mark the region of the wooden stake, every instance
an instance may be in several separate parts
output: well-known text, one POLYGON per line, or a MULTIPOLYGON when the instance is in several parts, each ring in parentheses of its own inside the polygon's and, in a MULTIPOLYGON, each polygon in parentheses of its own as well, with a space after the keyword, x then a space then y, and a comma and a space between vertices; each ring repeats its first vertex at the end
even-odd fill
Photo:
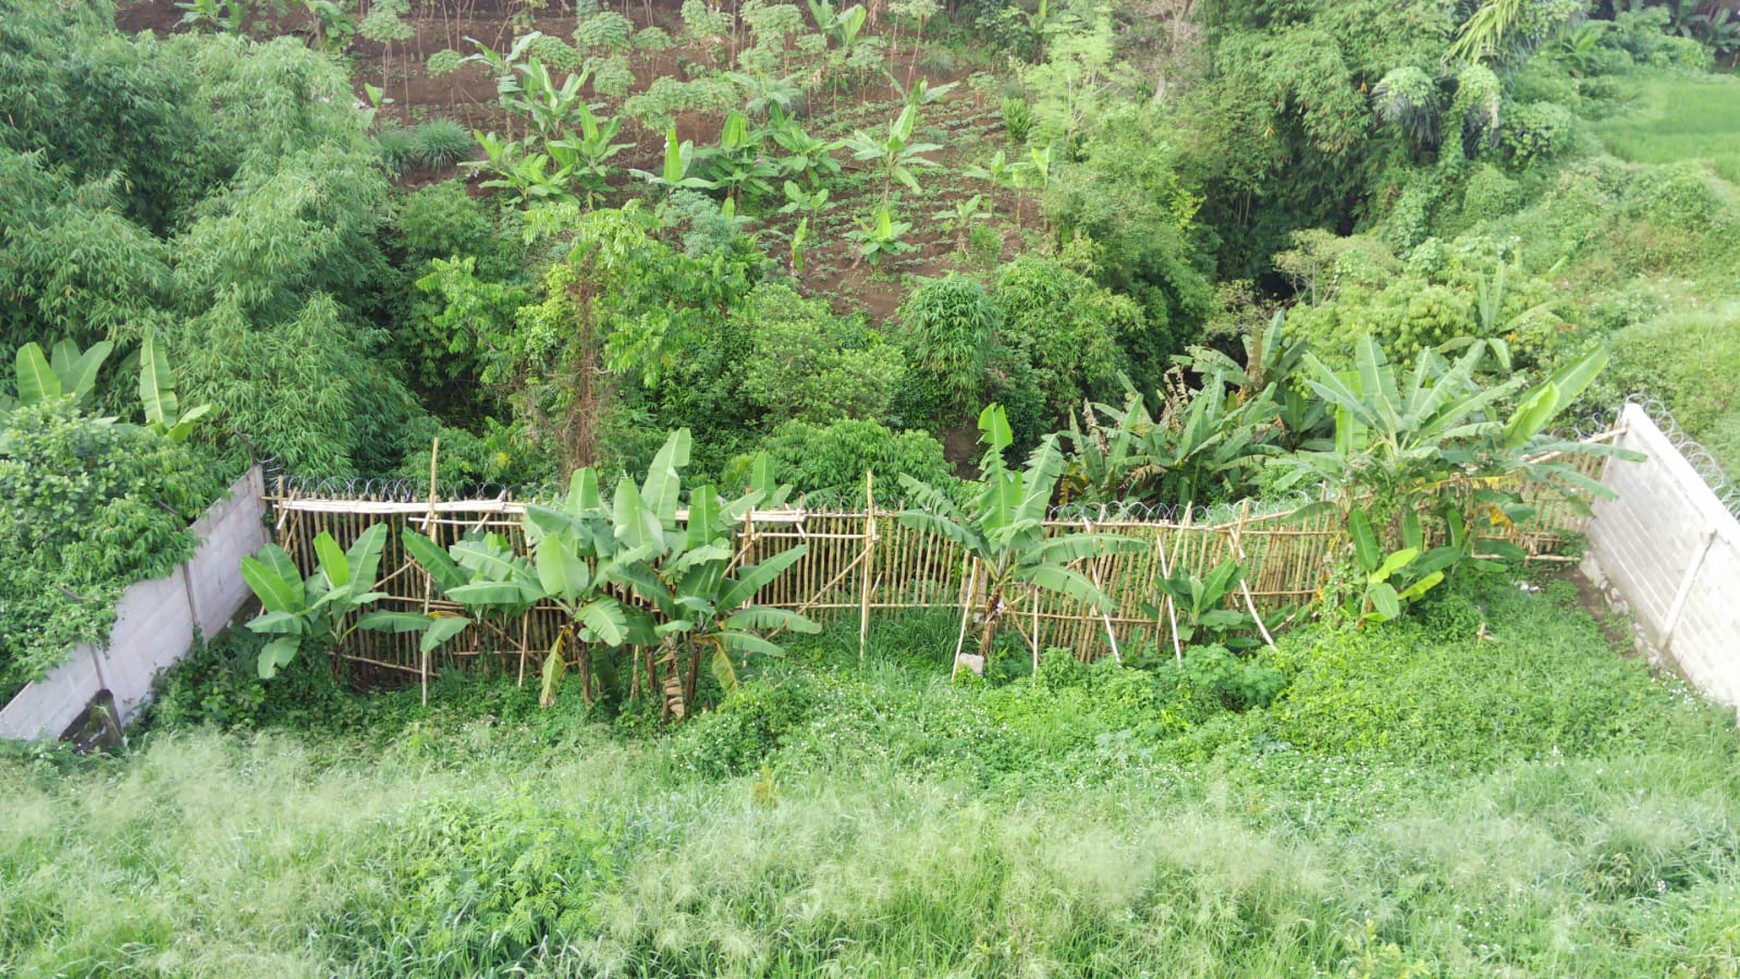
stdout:
POLYGON ((971 568, 971 556, 969 552, 963 559, 963 580, 961 592, 961 603, 962 615, 951 674, 951 681, 958 674, 970 612, 973 604, 974 592, 973 586, 976 582, 976 570, 971 568))
POLYGON ((861 663, 866 655, 871 593, 873 587, 874 553, 877 539, 876 528, 876 517, 873 490, 873 471, 867 470, 865 475, 866 491, 866 509, 865 546, 863 557, 859 650, 861 663))
MULTIPOLYGON (((1111 622, 1108 613, 1103 609, 1098 609, 1110 644, 1115 661, 1121 665, 1121 655, 1111 622)), ((1095 586, 1103 592, 1099 573, 1096 561, 1090 559, 1089 564, 1092 580, 1095 586)), ((1092 528, 1085 515, 1082 519, 1084 533, 1090 533, 1092 528)))
MULTIPOLYGON (((1172 595, 1168 589, 1165 594, 1163 603, 1171 625, 1171 634, 1177 662, 1182 663, 1182 646, 1179 634, 1176 611, 1172 595)), ((1156 538, 1157 555, 1160 562, 1160 569, 1163 576, 1171 577, 1163 541, 1164 528, 1156 538)))
POLYGON ((1246 557, 1241 544, 1241 534, 1249 513, 1250 501, 1247 499, 1242 502, 1239 520, 1232 531, 1230 540, 1231 546, 1241 565, 1239 584, 1249 612, 1252 616, 1266 644, 1273 649, 1275 643, 1255 605, 1253 597, 1245 580, 1243 567, 1246 557))
MULTIPOLYGON (((438 471, 439 437, 432 440, 428 505, 424 528, 425 534, 431 531, 436 512, 438 471)), ((428 704, 428 687, 430 652, 420 650, 420 663, 422 706, 426 708, 428 704)), ((433 578, 426 573, 422 609, 424 615, 428 614, 432 597, 433 578)))

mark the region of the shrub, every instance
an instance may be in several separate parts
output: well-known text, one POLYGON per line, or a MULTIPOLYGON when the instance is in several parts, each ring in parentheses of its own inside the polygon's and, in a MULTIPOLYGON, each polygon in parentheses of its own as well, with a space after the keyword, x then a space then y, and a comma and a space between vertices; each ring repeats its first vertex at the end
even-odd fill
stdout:
POLYGON ((469 130, 458 122, 447 119, 437 119, 422 124, 413 131, 414 143, 411 156, 418 164, 427 169, 436 169, 448 167, 469 157, 475 145, 474 138, 469 130))
POLYGON ((86 416, 65 399, 0 411, 0 532, 0 703, 6 702, 22 686, 62 662, 73 643, 106 641, 121 591, 134 582, 161 577, 194 552, 195 544, 187 525, 223 491, 212 462, 146 428, 116 424, 86 416))
POLYGON ((630 50, 634 25, 627 17, 614 11, 601 11, 595 15, 581 20, 574 31, 575 44, 584 49, 622 51, 630 50))
POLYGON ((414 168, 417 162, 418 142, 413 131, 400 127, 393 127, 379 131, 375 137, 377 148, 381 161, 389 171, 395 174, 404 174, 414 168))
MULTIPOLYGON (((823 426, 795 420, 781 425, 756 446, 771 458, 777 478, 812 498, 812 505, 862 505, 865 471, 873 471, 881 488, 877 495, 884 503, 898 495, 899 475, 906 474, 934 485, 946 485, 953 471, 944 457, 942 445, 924 431, 896 432, 874 421, 841 419, 823 426)), ((728 467, 722 484, 731 487, 747 484, 749 456, 743 456, 728 467)))
POLYGON ((443 49, 430 55, 426 63, 426 73, 433 78, 441 78, 459 71, 465 64, 465 57, 453 49, 443 49))
POLYGON ((615 55, 605 58, 590 58, 587 63, 591 73, 591 86, 600 95, 615 98, 623 97, 632 89, 635 79, 632 69, 626 57, 615 55))
POLYGON ((979 283, 965 276, 954 275, 925 282, 908 297, 898 313, 900 343, 906 352, 912 383, 935 396, 934 410, 936 418, 949 422, 976 413, 987 385, 984 373, 988 348, 1001 323, 1000 311, 979 283))
POLYGON ((900 349, 886 343, 859 318, 836 318, 823 301, 805 299, 783 284, 758 285, 730 315, 732 326, 752 335, 751 354, 743 375, 742 392, 773 419, 793 419, 821 424, 840 418, 872 420, 885 417, 904 369, 900 349))
POLYGON ((990 292, 1000 319, 999 338, 1030 367, 1047 423, 1060 421, 1079 409, 1085 399, 1116 401, 1121 390, 1117 375, 1130 368, 1120 338, 1138 333, 1144 320, 1140 308, 1130 300, 1103 289, 1055 259, 1025 255, 999 268, 993 280, 990 292))
POLYGON ((653 52, 661 52, 669 49, 673 44, 672 38, 664 29, 653 26, 642 29, 634 34, 632 41, 633 47, 638 50, 653 52))

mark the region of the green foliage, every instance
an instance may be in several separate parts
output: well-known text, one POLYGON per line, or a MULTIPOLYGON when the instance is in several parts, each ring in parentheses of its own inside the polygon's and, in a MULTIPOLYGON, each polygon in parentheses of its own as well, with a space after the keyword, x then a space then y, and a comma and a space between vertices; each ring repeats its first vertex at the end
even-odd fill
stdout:
POLYGON ((856 229, 846 233, 847 238, 858 243, 858 254, 860 259, 868 258, 873 267, 879 267, 884 257, 895 257, 916 250, 917 246, 905 240, 905 236, 912 230, 911 222, 896 220, 888 205, 884 204, 876 209, 869 218, 860 220, 856 229))
MULTIPOLYGON (((864 497, 864 473, 873 471, 883 489, 877 491, 880 500, 896 492, 899 476, 908 476, 934 486, 949 486, 953 470, 944 457, 942 445, 926 432, 912 430, 896 432, 873 420, 839 419, 824 425, 791 420, 777 427, 756 445, 757 451, 766 454, 780 480, 788 482, 814 507, 859 505, 864 497)), ((738 457, 726 470, 721 484, 730 487, 748 484, 751 456, 738 457)))
POLYGON ((357 629, 390 632, 420 631, 427 625, 427 617, 414 613, 367 610, 387 594, 376 591, 382 551, 387 540, 387 526, 378 523, 360 534, 347 551, 324 530, 312 543, 319 569, 304 580, 289 555, 277 544, 267 544, 257 555, 241 559, 241 575, 261 604, 262 612, 247 622, 247 629, 272 638, 257 653, 257 671, 261 680, 271 680, 279 670, 293 661, 301 649, 312 644, 317 652, 335 652, 357 629))
POLYGON ((741 392, 771 418, 793 420, 821 425, 843 417, 870 420, 886 417, 905 368, 901 351, 860 320, 838 318, 821 301, 804 299, 786 285, 763 283, 750 292, 729 314, 729 327, 749 333, 751 358, 743 370, 741 392))
POLYGON ((59 664, 75 642, 105 642, 121 591, 135 582, 161 577, 193 553, 195 545, 187 526, 223 490, 209 461, 155 431, 82 414, 69 397, 55 396, 0 411, 0 496, 9 502, 0 512, 0 687, 0 700, 7 699, 23 685, 59 664))
POLYGON ((988 659, 1004 614, 1025 595, 1048 592, 1103 610, 1113 603, 1090 578, 1072 565, 1085 556, 1126 552, 1143 548, 1142 542, 1112 534, 1086 532, 1055 537, 1048 536, 1045 523, 1064 461, 1053 437, 1046 438, 1032 454, 1024 471, 1009 469, 1003 455, 1014 440, 1004 408, 993 404, 980 415, 979 425, 985 452, 980 464, 981 477, 967 501, 958 506, 946 491, 904 474, 900 481, 908 496, 908 508, 899 515, 904 524, 930 530, 955 543, 979 562, 984 582, 972 600, 980 602, 978 654, 988 659))
POLYGON ((446 168, 468 158, 475 148, 475 141, 470 131, 455 121, 447 119, 437 119, 424 123, 413 130, 412 156, 420 166, 430 169, 446 168))
POLYGON ((999 310, 979 283, 965 276, 950 276, 925 282, 904 301, 899 314, 901 348, 905 351, 909 370, 908 392, 920 391, 919 401, 935 420, 947 423, 971 412, 983 395, 988 348, 1001 325, 999 310))
POLYGON ((1088 398, 1109 399, 1120 393, 1119 374, 1129 370, 1129 348, 1140 348, 1147 321, 1141 309, 1128 298, 1102 288, 1057 260, 1025 255, 999 268, 991 281, 990 294, 998 315, 996 333, 1001 342, 1032 369, 1031 382, 1042 404, 1041 422, 1047 429, 1067 418, 1088 398))

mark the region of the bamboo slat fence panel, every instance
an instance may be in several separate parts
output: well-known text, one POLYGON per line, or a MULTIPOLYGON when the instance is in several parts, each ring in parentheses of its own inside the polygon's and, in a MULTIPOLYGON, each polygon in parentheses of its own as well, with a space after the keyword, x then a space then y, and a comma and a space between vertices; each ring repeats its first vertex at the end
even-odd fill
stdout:
MULTIPOLYGON (((1247 503, 1222 519, 1196 521, 1188 509, 1180 520, 1079 516, 1064 510, 1047 523, 1049 534, 1111 533, 1143 541, 1143 548, 1079 561, 1077 568, 1098 582, 1115 606, 1100 610, 1048 592, 1015 596, 1005 619, 1031 647, 1067 647, 1087 661, 1144 643, 1168 649, 1175 637, 1157 582, 1165 570, 1187 569, 1202 575, 1230 557, 1243 567, 1242 589, 1228 603, 1250 602, 1267 617, 1291 606, 1307 606, 1348 549, 1338 516, 1329 508, 1309 507, 1254 514, 1247 503)), ((983 576, 955 542, 902 522, 896 509, 838 512, 792 509, 750 513, 738 528, 734 545, 751 565, 801 543, 807 554, 756 595, 757 604, 799 611, 819 620, 856 615, 865 630, 876 614, 906 609, 961 608, 964 602, 982 603, 983 576)), ((326 530, 344 547, 374 523, 386 523, 391 533, 383 557, 382 609, 460 613, 460 607, 441 598, 422 569, 405 552, 398 532, 409 525, 446 547, 470 534, 499 533, 522 554, 525 544, 519 521, 525 505, 510 498, 422 501, 334 495, 303 496, 281 486, 267 498, 275 520, 275 538, 306 575, 315 567, 312 540, 326 530)), ((339 654, 345 659, 427 678, 439 666, 459 664, 524 671, 549 651, 564 620, 555 607, 536 607, 515 621, 477 622, 432 659, 419 653, 417 635, 356 632, 339 654)), ((1510 538, 1534 557, 1553 560, 1582 528, 1580 511, 1562 500, 1543 500, 1538 515, 1524 527, 1490 527, 1484 536, 1510 538)), ((1602 459, 1579 457, 1578 468, 1597 474, 1602 459)))

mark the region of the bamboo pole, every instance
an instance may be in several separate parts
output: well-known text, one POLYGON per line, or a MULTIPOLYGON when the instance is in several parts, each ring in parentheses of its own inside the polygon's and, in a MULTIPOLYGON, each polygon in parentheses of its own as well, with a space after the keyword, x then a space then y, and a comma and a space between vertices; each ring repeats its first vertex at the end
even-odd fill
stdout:
POLYGON ((1245 578, 1244 562, 1246 556, 1242 546, 1241 535, 1249 510, 1250 502, 1247 498, 1241 505, 1240 517, 1232 533, 1230 540, 1230 547, 1241 563, 1239 585, 1244 597, 1249 612, 1255 621, 1259 631, 1267 645, 1273 649, 1275 643, 1258 611, 1245 578))
MULTIPOLYGON (((438 491, 437 486, 438 472, 439 436, 432 440, 431 452, 430 479, 427 519, 432 521, 435 511, 438 491)), ((428 703, 428 687, 430 651, 419 648, 422 706, 426 708, 428 703)), ((433 584, 431 576, 425 573, 425 581, 422 610, 424 615, 428 614, 433 584)), ((426 522, 425 531, 431 529, 426 522)))
POLYGON ((951 681, 958 674, 973 597, 973 585, 976 581, 976 570, 971 568, 971 556, 969 552, 963 559, 963 579, 961 591, 961 619, 951 672, 951 681))
MULTIPOLYGON (((1115 662, 1122 664, 1121 654, 1108 613, 1104 608, 1098 608, 1114 658, 1115 662)), ((1090 560, 1089 564, 1092 580, 1096 588, 1103 592, 1097 562, 1090 560)), ((1084 533, 1091 533, 1091 526, 1085 514, 1082 519, 1084 533)))
MULTIPOLYGON (((1171 627, 1171 636, 1175 651, 1176 662, 1182 664, 1182 649, 1174 600, 1169 589, 1163 589, 1165 596, 1163 602, 1171 627)), ((1162 575, 1169 578, 1170 572, 1163 540, 1164 532, 1160 531, 1156 537, 1156 549, 1162 575)))
POLYGON ((866 520, 863 558, 860 623, 859 652, 861 662, 865 659, 870 615, 870 602, 873 585, 874 551, 877 542, 873 479, 873 471, 867 470, 865 475, 866 491, 866 520))

